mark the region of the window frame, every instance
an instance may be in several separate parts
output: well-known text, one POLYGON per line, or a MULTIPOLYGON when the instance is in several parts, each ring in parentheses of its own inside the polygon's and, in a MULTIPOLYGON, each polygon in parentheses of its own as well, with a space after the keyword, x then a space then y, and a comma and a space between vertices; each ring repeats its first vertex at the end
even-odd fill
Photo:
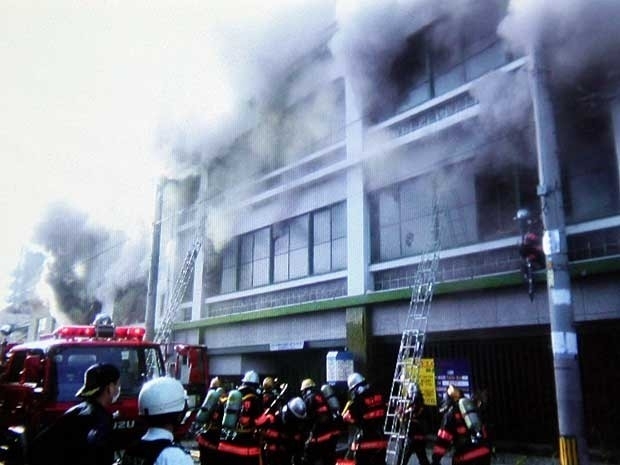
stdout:
POLYGON ((220 255, 221 264, 219 294, 224 294, 252 289, 273 284, 278 284, 299 279, 346 269, 347 265, 346 256, 347 250, 346 199, 334 204, 275 223, 270 225, 232 238, 220 255), (322 267, 318 271, 315 262, 315 246, 329 244, 329 267, 322 267), (269 239, 269 257, 263 255, 256 257, 256 242, 258 234, 266 234, 269 239), (317 217, 328 214, 326 235, 321 242, 317 243, 315 234, 318 230, 317 217), (268 279, 264 281, 256 281, 257 262, 268 259, 268 279), (293 256, 298 254, 302 256, 301 272, 295 272, 293 256), (292 229, 298 223, 303 233, 296 241, 292 234, 292 229))

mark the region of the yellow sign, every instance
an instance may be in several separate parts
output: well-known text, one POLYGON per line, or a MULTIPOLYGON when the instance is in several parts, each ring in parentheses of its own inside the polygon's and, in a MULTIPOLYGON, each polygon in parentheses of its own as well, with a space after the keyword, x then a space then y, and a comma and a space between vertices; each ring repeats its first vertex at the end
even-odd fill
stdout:
MULTIPOLYGON (((435 406, 437 405, 437 399, 435 379, 435 370, 434 359, 430 358, 421 358, 419 367, 413 364, 413 359, 407 359, 405 362, 405 371, 404 376, 406 380, 417 381, 419 387, 424 397, 425 404, 435 406)), ((407 383, 404 382, 402 395, 406 396, 407 383)))
POLYGON ((435 377, 434 359, 430 358, 424 358, 420 360, 419 379, 419 385, 425 400, 425 404, 435 406, 437 405, 437 399, 435 377))

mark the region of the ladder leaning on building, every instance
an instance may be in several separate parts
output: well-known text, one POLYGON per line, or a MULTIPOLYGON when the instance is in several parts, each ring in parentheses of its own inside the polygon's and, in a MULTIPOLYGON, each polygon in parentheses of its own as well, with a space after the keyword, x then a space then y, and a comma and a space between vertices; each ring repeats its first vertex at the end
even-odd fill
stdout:
POLYGON ((423 353, 426 331, 438 266, 440 245, 439 212, 436 193, 432 200, 431 229, 431 244, 428 250, 423 254, 414 276, 411 299, 395 367, 391 390, 389 396, 384 431, 388 441, 386 453, 386 465, 403 465, 405 448, 411 422, 411 413, 408 409, 410 401, 409 394, 409 386, 413 383, 418 382, 420 363, 423 353))
MULTIPOLYGON (((191 248, 187 253, 172 291, 169 304, 156 331, 153 342, 164 345, 170 342, 170 338, 174 322, 191 278, 195 263, 197 257, 202 245, 202 241, 198 238, 196 238, 191 248)), ((149 369, 154 368, 156 361, 150 357, 147 361, 147 366, 149 369)))

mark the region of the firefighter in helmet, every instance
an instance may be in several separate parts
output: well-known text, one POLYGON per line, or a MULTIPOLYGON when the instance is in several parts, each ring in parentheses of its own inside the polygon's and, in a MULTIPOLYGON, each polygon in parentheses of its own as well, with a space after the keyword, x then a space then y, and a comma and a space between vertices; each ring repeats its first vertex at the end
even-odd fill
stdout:
POLYGON ((196 438, 199 448, 201 465, 205 465, 218 462, 218 454, 217 450, 220 438, 225 403, 227 398, 225 389, 221 386, 221 382, 218 377, 214 377, 210 383, 210 387, 204 401, 199 410, 194 425, 193 430, 197 433, 196 438))
POLYGON ((307 412, 305 402, 299 397, 293 397, 278 410, 278 405, 273 404, 255 421, 261 432, 263 447, 263 464, 268 465, 299 465, 303 463, 302 456, 307 435, 307 412))
POLYGON ((278 398, 279 392, 275 384, 274 377, 268 376, 263 379, 262 386, 262 390, 263 404, 265 408, 271 406, 274 401, 278 398))
POLYGON ((221 464, 240 465, 259 465, 261 458, 261 451, 255 423, 257 418, 263 413, 263 406, 262 397, 258 391, 260 384, 259 376, 256 371, 251 370, 246 372, 238 388, 229 392, 224 412, 220 441, 218 445, 218 452, 221 464))
POLYGON ((407 464, 411 456, 415 453, 420 465, 430 465, 426 450, 427 414, 425 407, 424 398, 418 384, 414 382, 408 386, 408 393, 409 404, 405 411, 406 417, 409 422, 408 438, 403 458, 403 463, 407 464))
POLYGON ((305 404, 308 415, 308 421, 309 435, 304 452, 304 464, 315 465, 331 464, 335 462, 336 456, 336 447, 339 434, 339 430, 324 394, 317 386, 313 379, 307 378, 302 381, 300 388, 301 396, 305 404))
POLYGON ((522 208, 518 210, 514 219, 518 221, 521 237, 521 242, 519 252, 523 260, 529 260, 537 269, 543 267, 545 262, 545 258, 542 246, 542 241, 539 234, 534 229, 534 221, 531 212, 526 208, 522 208))
POLYGON ((373 388, 360 373, 355 372, 347 378, 350 399, 343 411, 343 420, 356 426, 357 430, 347 453, 348 458, 354 458, 357 465, 373 465, 384 464, 387 445, 383 430, 386 412, 386 403, 382 395, 373 388))
POLYGON ((443 403, 440 409, 443 415, 432 453, 432 465, 439 465, 443 456, 453 447, 452 464, 467 465, 489 465, 491 460, 491 448, 488 442, 485 428, 480 419, 476 406, 472 400, 464 396, 461 390, 451 384, 447 390, 443 403))
POLYGON ((188 452, 174 442, 173 433, 174 429, 182 420, 187 409, 185 389, 179 381, 170 377, 160 377, 147 382, 143 386, 139 394, 138 401, 139 414, 146 419, 148 429, 145 435, 137 442, 127 448, 122 458, 121 465, 133 465, 138 463, 142 465, 164 465, 168 464, 193 465, 193 460, 188 452))

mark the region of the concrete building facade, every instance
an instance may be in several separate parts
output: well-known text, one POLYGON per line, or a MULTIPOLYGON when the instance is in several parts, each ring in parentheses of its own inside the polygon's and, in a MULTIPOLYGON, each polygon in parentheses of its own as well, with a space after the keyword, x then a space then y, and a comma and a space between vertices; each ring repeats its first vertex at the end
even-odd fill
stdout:
MULTIPOLYGON (((298 62, 282 90, 277 117, 259 120, 187 179, 166 182, 164 192, 156 322, 166 309, 183 259, 196 238, 202 241, 192 280, 181 304, 173 340, 207 345, 212 374, 234 379, 250 368, 295 383, 308 376, 324 380, 327 351, 352 351, 355 367, 381 388, 389 388, 417 264, 431 243, 433 197, 437 199, 441 245, 439 269, 428 328, 426 357, 469 361, 472 385, 488 394, 488 419, 498 440, 550 444, 557 438, 545 270, 536 271, 535 298, 528 297, 521 272, 520 235, 514 216, 519 208, 527 208, 541 218, 534 127, 527 87, 528 57, 509 54, 494 27, 462 36, 458 53, 446 54, 433 41, 441 24, 413 32, 393 59, 387 79, 398 92, 390 100, 370 102, 351 77, 339 67, 325 44, 298 62)), ((574 317, 578 336, 589 439, 594 446, 607 447, 619 442, 613 423, 619 412, 607 387, 618 382, 620 311, 620 214, 619 185, 620 103, 616 98, 601 98, 601 88, 574 85, 553 87, 566 215, 574 317)))

